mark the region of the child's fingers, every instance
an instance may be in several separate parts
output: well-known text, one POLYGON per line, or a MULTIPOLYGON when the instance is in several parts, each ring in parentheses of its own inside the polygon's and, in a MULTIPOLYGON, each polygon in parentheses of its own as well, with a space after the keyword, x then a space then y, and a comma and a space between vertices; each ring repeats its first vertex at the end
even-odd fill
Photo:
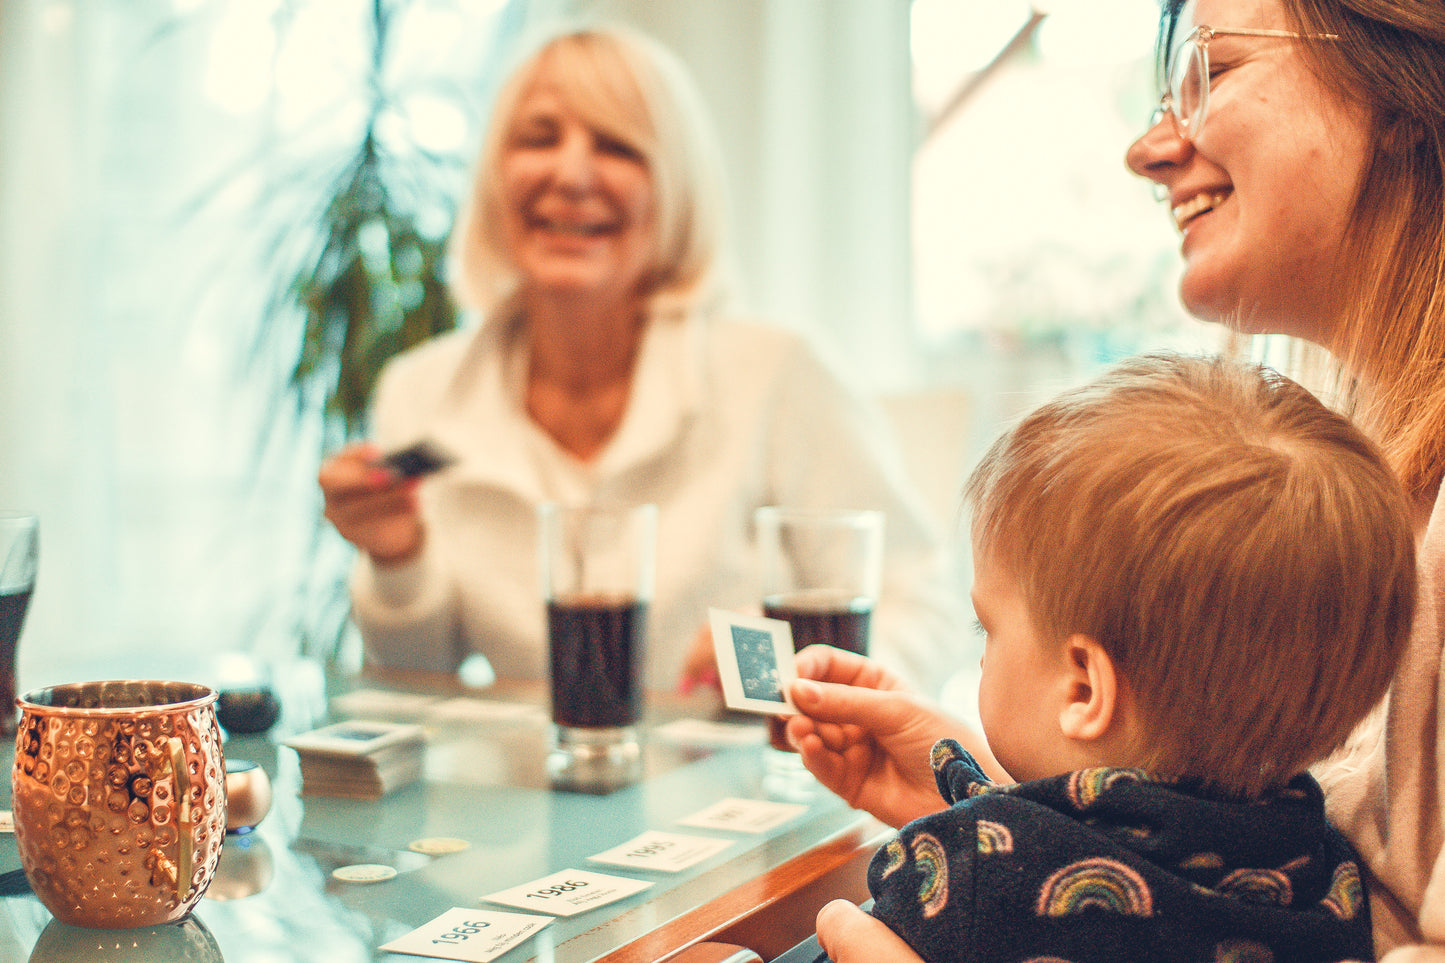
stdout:
POLYGON ((847 900, 835 900, 827 904, 819 911, 816 922, 819 943, 834 963, 872 963, 879 960, 897 961, 901 963, 922 963, 920 957, 898 936, 883 923, 847 900))

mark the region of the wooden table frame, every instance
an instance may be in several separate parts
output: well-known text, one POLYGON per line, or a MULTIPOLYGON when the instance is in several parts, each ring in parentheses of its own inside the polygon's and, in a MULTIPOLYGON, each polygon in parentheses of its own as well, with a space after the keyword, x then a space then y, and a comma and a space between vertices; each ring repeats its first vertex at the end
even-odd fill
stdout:
POLYGON ((603 957, 606 963, 653 963, 674 957, 692 945, 705 941, 739 945, 755 952, 764 960, 771 960, 813 933, 816 913, 826 903, 838 897, 860 903, 867 898, 866 873, 869 861, 892 833, 881 823, 870 819, 841 832, 805 853, 792 859, 603 957))

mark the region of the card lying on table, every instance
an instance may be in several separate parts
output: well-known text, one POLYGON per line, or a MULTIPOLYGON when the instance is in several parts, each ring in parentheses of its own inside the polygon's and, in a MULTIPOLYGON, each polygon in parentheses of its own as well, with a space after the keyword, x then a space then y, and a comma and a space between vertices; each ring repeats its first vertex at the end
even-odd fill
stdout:
POLYGON ((774 801, 730 797, 719 801, 698 812, 676 821, 681 825, 710 829, 731 830, 753 833, 765 833, 807 812, 808 805, 774 801))
POLYGON ((671 873, 680 872, 712 857, 733 845, 730 840, 707 837, 702 837, 651 830, 638 835, 628 842, 587 858, 592 861, 636 869, 653 870, 671 873))
POLYGON ((302 776, 302 794, 365 799, 377 799, 396 788, 414 781, 421 774, 425 747, 425 731, 420 725, 358 720, 333 724, 289 738, 283 743, 298 752, 302 776))
POLYGON ((650 882, 574 869, 567 869, 532 882, 514 887, 483 897, 491 902, 563 916, 572 916, 625 898, 653 886, 650 882))
POLYGON ((534 935, 553 920, 549 917, 463 908, 453 908, 414 931, 379 947, 383 951, 474 963, 487 963, 534 935))

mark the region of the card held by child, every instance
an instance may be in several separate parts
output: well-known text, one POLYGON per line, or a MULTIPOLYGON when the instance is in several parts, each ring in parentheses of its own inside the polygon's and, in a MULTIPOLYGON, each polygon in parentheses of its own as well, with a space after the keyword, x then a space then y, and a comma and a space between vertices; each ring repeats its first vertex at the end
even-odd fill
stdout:
POLYGON ((785 621, 710 609, 709 615, 717 667, 726 704, 730 709, 776 715, 795 714, 796 710, 786 691, 796 678, 793 643, 790 625, 785 621))

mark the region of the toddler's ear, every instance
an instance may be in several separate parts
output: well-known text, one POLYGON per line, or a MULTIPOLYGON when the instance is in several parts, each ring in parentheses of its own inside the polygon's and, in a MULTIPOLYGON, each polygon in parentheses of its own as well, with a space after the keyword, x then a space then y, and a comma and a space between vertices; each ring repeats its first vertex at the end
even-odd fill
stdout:
POLYGON ((1059 718, 1060 731, 1067 738, 1080 741, 1095 741, 1107 735, 1115 722, 1118 706, 1120 681, 1113 660, 1096 639, 1077 633, 1065 641, 1068 679, 1064 702, 1059 718))

